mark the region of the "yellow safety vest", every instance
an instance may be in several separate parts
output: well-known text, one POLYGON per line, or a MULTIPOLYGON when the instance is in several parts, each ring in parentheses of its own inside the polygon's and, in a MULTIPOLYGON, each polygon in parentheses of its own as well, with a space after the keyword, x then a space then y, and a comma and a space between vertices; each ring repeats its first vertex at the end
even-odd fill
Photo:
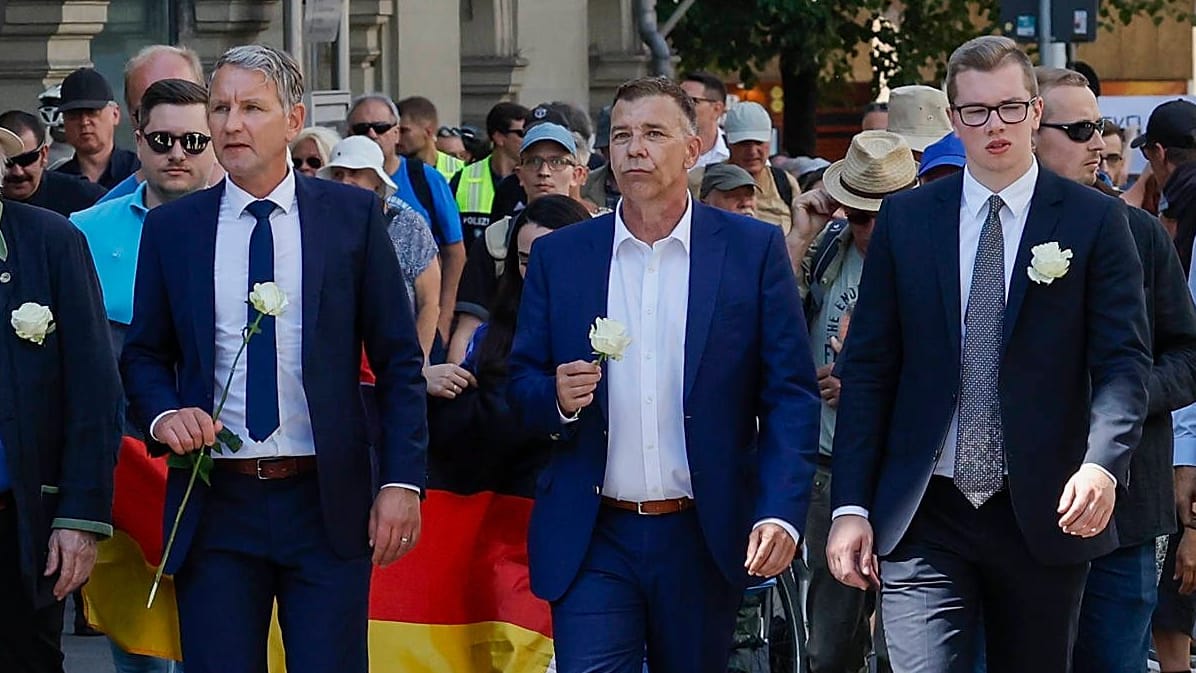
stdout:
POLYGON ((463 232, 467 241, 474 241, 489 225, 495 190, 490 168, 490 156, 485 159, 464 167, 461 171, 455 194, 455 198, 460 213, 463 232))
POLYGON ((438 151, 437 154, 436 169, 447 181, 451 180, 454 175, 465 166, 464 162, 454 156, 438 151))

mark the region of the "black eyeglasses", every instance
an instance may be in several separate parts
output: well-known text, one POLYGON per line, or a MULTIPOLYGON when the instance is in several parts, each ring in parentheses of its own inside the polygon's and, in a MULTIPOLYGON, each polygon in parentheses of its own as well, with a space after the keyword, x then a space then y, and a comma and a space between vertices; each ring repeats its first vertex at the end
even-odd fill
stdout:
POLYGON ((37 161, 40 157, 41 151, 45 144, 38 146, 36 149, 7 158, 4 163, 6 168, 10 169, 17 165, 23 168, 28 167, 37 161))
POLYGON ((695 104, 704 103, 708 103, 712 104, 726 102, 721 100, 711 98, 703 97, 695 97, 691 96, 691 98, 695 104))
POLYGON ((294 168, 297 170, 303 169, 304 165, 313 170, 317 170, 323 167, 323 161, 317 156, 310 156, 305 158, 297 157, 292 157, 294 168))
POLYGON ((566 156, 558 156, 545 158, 540 156, 531 156, 521 160, 521 166, 530 168, 535 171, 539 171, 547 164, 553 172, 558 172, 577 165, 572 159, 566 156))
POLYGON ((1095 121, 1081 121, 1069 123, 1050 123, 1042 122, 1039 126, 1063 130, 1070 140, 1077 142, 1086 142, 1090 140, 1094 134, 1099 133, 1103 134, 1104 129, 1107 121, 1103 118, 1095 121))
POLYGON ((461 137, 462 134, 460 129, 447 126, 443 126, 438 129, 436 134, 438 138, 461 137))
POLYGON ((142 133, 149 148, 157 154, 167 154, 171 152, 176 141, 180 142, 184 152, 191 155, 198 155, 204 152, 211 140, 210 136, 197 132, 189 132, 179 135, 174 135, 164 131, 142 133))
POLYGON ((394 128, 398 124, 386 122, 363 122, 350 125, 351 135, 358 135, 356 136, 367 135, 372 130, 376 135, 381 136, 394 128))
POLYGON ((1000 120, 1007 124, 1017 124, 1023 122, 1027 119, 1030 106, 1037 101, 1039 97, 1034 97, 1026 101, 1013 101, 1005 102, 995 106, 990 106, 979 104, 971 104, 951 107, 959 116, 961 123, 966 126, 973 127, 984 126, 988 121, 992 112, 996 112, 1000 120))
POLYGON ((513 134, 521 138, 525 137, 525 129, 519 128, 510 128, 502 131, 503 134, 513 134))

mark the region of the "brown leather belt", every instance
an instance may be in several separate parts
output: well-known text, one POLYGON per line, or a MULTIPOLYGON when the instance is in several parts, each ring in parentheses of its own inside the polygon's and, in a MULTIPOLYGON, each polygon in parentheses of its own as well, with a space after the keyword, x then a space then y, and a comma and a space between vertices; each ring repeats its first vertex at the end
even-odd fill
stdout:
POLYGON ((7 510, 15 505, 15 500, 12 491, 7 491, 0 494, 0 511, 7 510))
POLYGON ((661 515, 682 512, 694 507, 694 500, 689 497, 654 501, 634 502, 619 500, 603 496, 601 500, 603 505, 636 513, 642 515, 661 515))
POLYGON ((315 471, 317 464, 315 456, 302 456, 298 457, 287 457, 248 459, 223 458, 214 460, 216 469, 243 475, 256 477, 261 480, 273 480, 290 478, 315 471))

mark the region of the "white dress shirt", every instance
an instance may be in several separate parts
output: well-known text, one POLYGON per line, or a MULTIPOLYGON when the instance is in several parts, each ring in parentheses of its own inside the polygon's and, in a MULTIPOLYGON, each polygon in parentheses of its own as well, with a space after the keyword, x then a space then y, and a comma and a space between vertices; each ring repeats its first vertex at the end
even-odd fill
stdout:
MULTIPOLYGON (((684 419, 684 394, 685 342, 689 295, 692 198, 669 236, 650 245, 632 236, 621 217, 621 203, 616 207, 611 269, 608 281, 607 317, 624 324, 632 338, 620 361, 607 361, 608 423, 608 448, 602 495, 632 503, 694 496, 687 455, 684 419)), ((765 518, 754 525, 779 524, 796 541, 801 540, 794 525, 779 519, 765 518)))
POLYGON ((700 155, 694 167, 691 171, 711 165, 727 161, 730 157, 729 149, 725 141, 724 135, 721 129, 717 131, 715 142, 709 150, 700 155))
MULTIPOLYGON (((959 261, 961 352, 965 342, 967 305, 981 230, 988 216, 988 199, 995 194, 977 181, 969 169, 965 166, 959 217, 959 261)), ((1039 171, 1036 159, 1026 173, 995 195, 1000 197, 1004 205, 999 212, 1004 246, 1004 267, 1005 293, 1007 298, 1021 240, 1024 232, 1039 171)), ((957 402, 933 475, 952 478, 954 474, 959 415, 957 402)), ((834 509, 833 517, 849 514, 868 516, 868 509, 856 506, 845 506, 834 509)), ((1112 474, 1099 465, 1093 464, 1115 481, 1112 474)))

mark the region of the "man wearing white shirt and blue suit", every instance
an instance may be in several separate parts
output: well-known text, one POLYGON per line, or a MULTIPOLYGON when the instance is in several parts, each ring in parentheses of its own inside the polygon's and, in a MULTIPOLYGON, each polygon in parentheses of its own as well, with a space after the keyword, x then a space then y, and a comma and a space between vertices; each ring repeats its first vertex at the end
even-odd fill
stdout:
MULTIPOLYGON (((184 658, 189 671, 257 673, 266 669, 266 634, 276 600, 290 672, 367 671, 368 592, 372 563, 387 565, 413 547, 419 536, 419 495, 425 480, 426 423, 422 357, 400 270, 389 241, 380 202, 366 191, 300 176, 291 171, 285 148, 303 124, 302 79, 293 58, 272 48, 255 45, 230 49, 216 65, 210 92, 209 119, 218 156, 229 177, 219 185, 152 210, 146 217, 138 262, 133 317, 120 364, 133 413, 146 431, 151 452, 185 454, 213 444, 220 427, 228 427, 245 441, 239 453, 217 455, 210 488, 198 483, 186 508, 165 570, 175 575, 184 658), (375 486, 358 382, 363 343, 376 377, 383 437, 376 449, 381 490, 375 486), (275 281, 290 302, 277 318, 266 318, 234 368, 243 328, 255 313, 245 301, 254 283, 275 281), (224 392, 228 395, 218 424, 210 415, 224 392)), ((164 522, 169 532, 189 476, 187 470, 170 470, 164 522)))
POLYGON ((571 226, 538 240, 532 252, 511 359, 513 404, 527 426, 559 440, 538 483, 529 536, 532 590, 552 603, 556 659, 561 673, 631 673, 640 671, 645 651, 652 673, 725 672, 735 617, 749 575, 776 576, 792 561, 806 513, 818 437, 819 399, 797 290, 780 231, 771 225, 705 207, 689 198, 686 173, 700 153, 692 99, 667 79, 635 79, 619 88, 612 112, 611 157, 623 198, 614 214, 571 226), (595 365, 588 333, 598 316, 624 324, 632 340, 620 360, 595 365))

